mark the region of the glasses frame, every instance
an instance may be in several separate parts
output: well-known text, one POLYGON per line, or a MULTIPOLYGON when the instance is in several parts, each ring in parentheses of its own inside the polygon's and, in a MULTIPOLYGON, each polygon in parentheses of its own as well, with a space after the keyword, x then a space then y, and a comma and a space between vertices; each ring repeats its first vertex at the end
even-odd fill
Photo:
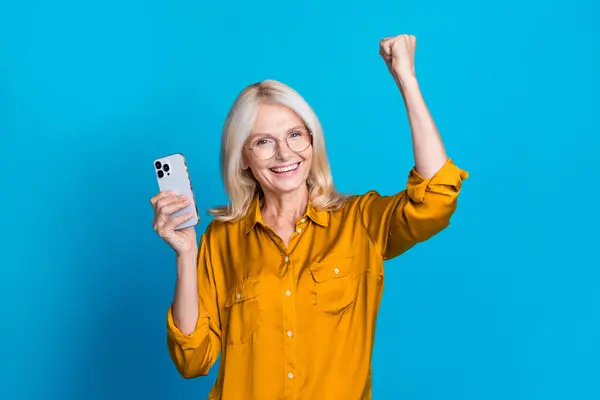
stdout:
POLYGON ((254 145, 245 148, 251 151, 254 157, 260 160, 264 161, 272 159, 280 150, 281 142, 285 142, 285 143, 289 150, 297 154, 305 150, 309 147, 313 145, 313 133, 309 128, 305 127, 308 132, 310 136, 310 140, 308 146, 302 150, 298 151, 292 150, 287 141, 290 134, 296 132, 296 130, 289 132, 283 140, 274 137, 269 135, 266 135, 272 138, 276 141, 276 147, 275 151, 271 157, 266 158, 262 158, 258 157, 254 151, 254 145))

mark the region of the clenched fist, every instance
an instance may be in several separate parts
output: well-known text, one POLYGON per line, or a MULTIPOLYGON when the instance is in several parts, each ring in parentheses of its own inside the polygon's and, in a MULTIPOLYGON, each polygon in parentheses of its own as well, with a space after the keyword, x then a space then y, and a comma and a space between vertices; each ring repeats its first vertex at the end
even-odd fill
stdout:
POLYGON ((416 44, 416 38, 414 35, 402 34, 397 36, 385 38, 380 41, 380 54, 384 60, 391 74, 398 77, 415 76, 414 59, 416 44))

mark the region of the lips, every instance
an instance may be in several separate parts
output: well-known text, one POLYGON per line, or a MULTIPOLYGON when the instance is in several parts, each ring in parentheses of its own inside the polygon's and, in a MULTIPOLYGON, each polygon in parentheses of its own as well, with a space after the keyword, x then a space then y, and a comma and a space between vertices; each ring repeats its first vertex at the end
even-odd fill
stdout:
POLYGON ((291 173, 295 171, 299 168, 300 162, 296 162, 298 163, 290 164, 285 166, 270 168, 271 171, 277 174, 282 174, 291 173))

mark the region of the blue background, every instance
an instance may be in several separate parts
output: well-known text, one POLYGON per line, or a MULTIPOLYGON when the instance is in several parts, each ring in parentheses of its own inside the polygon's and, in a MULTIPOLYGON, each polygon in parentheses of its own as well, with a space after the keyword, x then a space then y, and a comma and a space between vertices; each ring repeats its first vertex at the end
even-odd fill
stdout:
MULTIPOLYGON (((598 113, 600 85, 599 6, 590 1, 434 1, 300 2, 260 1, 227 3, 190 1, 4 1, 0 10, 0 142, 2 183, 0 369, 0 399, 162 399, 205 398, 217 369, 207 378, 189 381, 177 376, 165 346, 165 313, 172 298, 175 274, 173 253, 151 229, 152 210, 147 200, 157 191, 151 160, 177 151, 186 154, 202 210, 226 201, 218 170, 219 131, 233 99, 246 84, 272 77, 293 86, 312 104, 323 123, 335 180, 342 192, 361 193, 373 188, 388 195, 402 189, 413 162, 409 128, 402 98, 378 54, 378 39, 406 32, 417 36, 416 71, 425 97, 453 160, 469 172, 451 228, 387 265, 387 278, 373 358, 375 399, 455 400, 508 399, 600 399, 600 265, 594 250, 598 237, 598 113)), ((204 217, 199 230, 204 230, 210 218, 204 217)))

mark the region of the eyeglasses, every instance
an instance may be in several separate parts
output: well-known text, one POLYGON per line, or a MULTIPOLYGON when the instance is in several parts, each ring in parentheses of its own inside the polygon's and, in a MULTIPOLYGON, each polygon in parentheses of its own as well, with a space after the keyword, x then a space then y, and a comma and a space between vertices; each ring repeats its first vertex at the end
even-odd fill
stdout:
MULTIPOLYGON (((265 135, 254 139, 249 148, 258 159, 267 160, 275 156, 275 155, 279 150, 279 144, 280 140, 270 135, 265 135)), ((312 144, 312 133, 306 129, 299 129, 294 130, 288 134, 284 140, 291 151, 298 153, 304 151, 312 144)))

